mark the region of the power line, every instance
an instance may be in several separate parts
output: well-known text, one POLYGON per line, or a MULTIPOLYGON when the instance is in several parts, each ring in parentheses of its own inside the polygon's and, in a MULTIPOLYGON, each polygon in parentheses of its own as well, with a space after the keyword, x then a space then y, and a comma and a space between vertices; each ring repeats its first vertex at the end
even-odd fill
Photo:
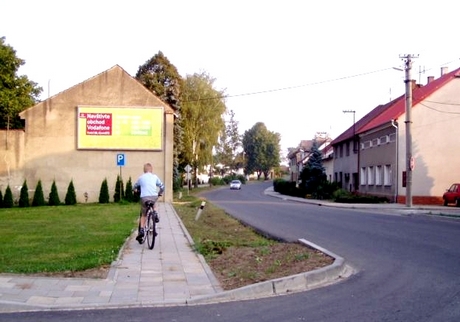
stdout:
POLYGON ((368 75, 381 72, 392 69, 392 68, 386 68, 382 69, 353 75, 340 77, 338 78, 320 81, 310 83, 301 85, 266 90, 253 92, 244 93, 231 95, 226 95, 204 98, 195 100, 185 101, 186 102, 193 102, 198 101, 211 100, 236 97, 249 96, 269 93, 290 90, 305 87, 323 84, 328 83, 354 78, 368 75))
MULTIPOLYGON (((455 112, 445 111, 439 110, 433 107, 431 107, 427 105, 420 102, 417 104, 419 104, 431 110, 435 111, 439 113, 448 114, 454 114, 459 115, 460 113, 460 112, 455 112)), ((460 104, 450 104, 453 105, 460 105, 460 104)), ((444 103, 440 103, 438 104, 442 104, 444 103)), ((446 102, 445 104, 447 104, 446 102)))
MULTIPOLYGON (((394 67, 388 67, 390 68, 385 68, 377 70, 362 73, 353 75, 345 76, 337 78, 320 81, 299 85, 266 90, 244 93, 231 95, 231 94, 227 95, 223 95, 211 97, 207 97, 194 100, 184 101, 185 102, 191 102, 211 100, 215 100, 219 99, 240 97, 264 94, 276 92, 296 89, 304 87, 313 86, 322 84, 335 82, 348 79, 359 77, 382 72, 394 69, 394 67)), ((457 59, 444 63, 439 66, 447 65, 459 60, 458 57, 457 59)), ((424 72, 432 70, 434 68, 425 69, 424 67, 424 72)))

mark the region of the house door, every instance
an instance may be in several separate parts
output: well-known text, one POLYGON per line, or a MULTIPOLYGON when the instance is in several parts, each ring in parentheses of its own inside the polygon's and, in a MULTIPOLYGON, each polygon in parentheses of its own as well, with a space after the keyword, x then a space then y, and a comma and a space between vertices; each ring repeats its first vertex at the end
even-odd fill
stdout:
POLYGON ((360 190, 359 189, 359 180, 358 173, 356 172, 354 173, 353 174, 353 185, 354 191, 360 190))

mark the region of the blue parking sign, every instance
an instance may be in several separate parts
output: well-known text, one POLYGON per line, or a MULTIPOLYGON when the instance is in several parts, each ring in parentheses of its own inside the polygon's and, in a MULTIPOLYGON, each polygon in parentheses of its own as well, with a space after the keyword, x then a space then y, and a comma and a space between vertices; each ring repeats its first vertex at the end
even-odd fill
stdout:
POLYGON ((117 154, 117 166, 124 166, 125 164, 125 155, 123 154, 117 154))

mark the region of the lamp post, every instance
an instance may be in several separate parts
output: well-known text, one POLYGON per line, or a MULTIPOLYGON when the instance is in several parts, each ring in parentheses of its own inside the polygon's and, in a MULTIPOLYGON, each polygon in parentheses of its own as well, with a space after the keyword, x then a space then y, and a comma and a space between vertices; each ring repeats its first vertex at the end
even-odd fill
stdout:
POLYGON ((343 113, 353 113, 353 152, 356 153, 355 140, 355 134, 356 136, 355 127, 355 115, 356 111, 354 110, 343 110, 343 113))

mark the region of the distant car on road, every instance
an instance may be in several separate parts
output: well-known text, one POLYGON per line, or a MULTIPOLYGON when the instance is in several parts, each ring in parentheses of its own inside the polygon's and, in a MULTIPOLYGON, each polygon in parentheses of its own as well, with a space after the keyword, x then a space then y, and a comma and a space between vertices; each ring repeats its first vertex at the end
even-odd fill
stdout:
POLYGON ((242 184, 240 180, 232 180, 230 184, 230 188, 231 190, 235 189, 236 190, 240 190, 242 184))
POLYGON ((444 206, 446 206, 450 203, 454 203, 457 207, 460 207, 460 183, 453 183, 450 188, 443 194, 444 206))

